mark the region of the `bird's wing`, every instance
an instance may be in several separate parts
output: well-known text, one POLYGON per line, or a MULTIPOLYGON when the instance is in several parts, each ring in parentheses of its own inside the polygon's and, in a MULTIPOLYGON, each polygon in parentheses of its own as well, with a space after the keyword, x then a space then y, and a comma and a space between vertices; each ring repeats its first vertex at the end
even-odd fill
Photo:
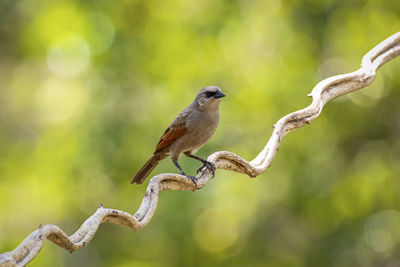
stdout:
POLYGON ((165 132, 158 143, 156 148, 155 153, 164 148, 170 145, 180 137, 184 134, 186 133, 187 129, 186 127, 176 129, 172 129, 169 127, 165 132))
POLYGON ((183 112, 178 115, 164 133, 160 139, 156 147, 155 152, 155 153, 166 147, 170 145, 179 138, 186 133, 188 129, 186 126, 186 119, 189 113, 184 110, 183 112))

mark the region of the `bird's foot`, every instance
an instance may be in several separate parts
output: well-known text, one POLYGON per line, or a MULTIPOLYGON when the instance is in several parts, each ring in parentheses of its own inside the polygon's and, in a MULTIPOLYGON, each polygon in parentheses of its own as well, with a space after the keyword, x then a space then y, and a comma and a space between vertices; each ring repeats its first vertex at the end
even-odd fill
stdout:
POLYGON ((205 169, 209 168, 212 172, 212 178, 214 178, 215 174, 216 167, 214 163, 207 161, 197 170, 197 174, 198 173, 201 171, 203 171, 204 174, 205 169))
POLYGON ((184 175, 188 178, 197 186, 197 181, 196 177, 187 175, 184 175))

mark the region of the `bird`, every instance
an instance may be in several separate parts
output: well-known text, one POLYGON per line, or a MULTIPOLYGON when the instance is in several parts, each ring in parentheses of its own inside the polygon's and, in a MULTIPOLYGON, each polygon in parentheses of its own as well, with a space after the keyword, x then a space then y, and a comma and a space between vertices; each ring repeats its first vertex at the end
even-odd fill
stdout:
POLYGON ((197 170, 198 173, 204 166, 211 169, 214 177, 216 166, 212 163, 194 155, 213 135, 217 128, 219 121, 219 107, 221 100, 225 95, 218 86, 207 86, 199 91, 193 102, 189 105, 180 113, 176 117, 165 131, 158 143, 153 154, 150 158, 130 181, 130 184, 135 183, 142 184, 159 162, 167 157, 171 156, 172 161, 177 168, 180 174, 185 176, 190 179, 196 186, 197 182, 196 177, 185 174, 178 162, 178 158, 182 152, 186 156, 202 162, 204 165, 197 170))

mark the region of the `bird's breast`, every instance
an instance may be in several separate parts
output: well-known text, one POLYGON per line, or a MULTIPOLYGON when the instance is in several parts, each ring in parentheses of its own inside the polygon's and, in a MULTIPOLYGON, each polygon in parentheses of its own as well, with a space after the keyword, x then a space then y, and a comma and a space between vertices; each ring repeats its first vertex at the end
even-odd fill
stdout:
POLYGON ((202 147, 215 132, 218 125, 219 119, 218 112, 215 114, 210 114, 203 112, 194 112, 188 116, 186 126, 188 130, 184 135, 175 142, 173 150, 186 151, 195 151, 202 147))
POLYGON ((219 120, 219 116, 218 112, 214 113, 202 112, 194 112, 188 119, 188 131, 195 132, 211 137, 214 133, 218 125, 219 120))

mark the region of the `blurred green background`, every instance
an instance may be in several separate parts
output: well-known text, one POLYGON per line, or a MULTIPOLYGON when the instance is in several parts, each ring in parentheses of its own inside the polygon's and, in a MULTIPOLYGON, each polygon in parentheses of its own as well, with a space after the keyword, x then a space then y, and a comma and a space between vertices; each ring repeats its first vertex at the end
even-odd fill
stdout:
MULTIPOLYGON (((308 105, 311 100, 306 97, 316 83, 327 77, 356 70, 367 51, 400 29, 400 2, 396 0, 364 0, 336 1, 326 0, 206 1, 160 0, 86 1, 0 0, 0 252, 11 251, 40 224, 53 223, 71 235, 100 204, 134 213, 140 205, 146 186, 128 185, 129 180, 149 157, 162 133, 177 113, 190 103, 199 89, 207 85, 219 85, 227 96, 222 102, 220 127, 215 135, 197 155, 204 157, 218 150, 230 150, 251 161, 264 146, 272 131, 272 125, 283 115, 308 105)), ((239 174, 220 170, 204 189, 194 192, 161 192, 157 211, 149 224, 135 234, 131 229, 103 224, 88 246, 72 254, 48 241, 30 266, 115 266, 119 267, 200 266, 400 266, 400 104, 400 59, 395 59, 380 69, 374 83, 367 88, 329 103, 319 118, 310 125, 287 136, 268 171, 254 180, 239 174)), ((180 163, 189 174, 200 166, 196 161, 182 157, 180 163)), ((170 160, 165 160, 152 174, 177 171, 170 160)))

